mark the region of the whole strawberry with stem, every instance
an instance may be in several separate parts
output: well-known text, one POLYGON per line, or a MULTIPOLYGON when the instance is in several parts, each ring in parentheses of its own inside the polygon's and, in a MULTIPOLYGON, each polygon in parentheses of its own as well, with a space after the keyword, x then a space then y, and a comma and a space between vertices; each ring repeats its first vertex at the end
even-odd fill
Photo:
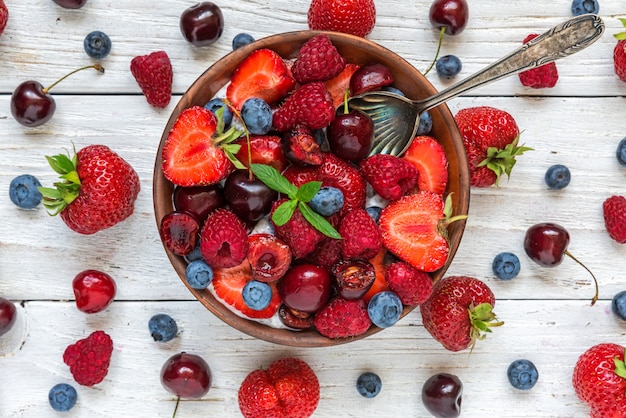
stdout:
POLYGON ((70 157, 69 153, 46 157, 50 165, 60 176, 61 181, 54 183, 54 188, 41 187, 40 191, 43 197, 43 204, 51 215, 59 215, 69 228, 81 234, 92 234, 113 226, 129 217, 134 212, 134 204, 140 190, 140 182, 137 174, 130 164, 108 147, 103 145, 88 145, 70 157))
POLYGON ((369 35, 375 26, 376 18, 376 10, 374 0, 312 0, 308 12, 308 21, 309 29, 341 32, 363 37, 369 35))
POLYGON ((481 106, 462 109, 454 116, 462 136, 470 168, 470 184, 474 187, 489 187, 498 184, 500 177, 505 173, 509 178, 516 161, 516 157, 532 149, 518 144, 520 133, 518 125, 512 115, 503 110, 488 106, 481 106))
POLYGON ((420 306, 423 324, 427 331, 449 351, 460 351, 475 345, 476 340, 484 340, 487 332, 491 332, 491 327, 502 326, 503 322, 499 321, 493 311, 496 300, 494 294, 485 283, 475 278, 466 276, 450 276, 437 282, 433 288, 431 297, 420 306))
POLYGON ((572 384, 578 397, 590 406, 590 414, 591 418, 624 417, 626 409, 626 378, 625 347, 612 343, 601 343, 587 349, 578 359, 573 371, 572 384))
MULTIPOLYGON (((614 60, 614 70, 616 74, 620 80, 626 82, 626 31, 615 34, 614 36, 618 41, 614 48, 613 58, 614 60)), ((626 18, 619 18, 620 21, 625 28, 626 26, 626 18)))

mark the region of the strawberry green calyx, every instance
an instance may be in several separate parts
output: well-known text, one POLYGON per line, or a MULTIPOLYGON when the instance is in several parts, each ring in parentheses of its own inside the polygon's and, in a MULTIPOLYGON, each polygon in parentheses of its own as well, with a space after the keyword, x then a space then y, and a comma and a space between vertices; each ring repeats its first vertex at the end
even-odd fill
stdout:
MULTIPOLYGON (((219 108, 215 113, 217 121, 216 131, 213 137, 214 144, 221 149, 237 169, 245 169, 245 167, 235 156, 240 149, 241 145, 232 143, 245 133, 233 126, 225 132, 224 131, 225 126, 223 118, 224 108, 219 108)), ((246 130, 246 137, 250 137, 249 136, 246 130)))
POLYGON ((503 149, 501 150, 495 147, 489 147, 487 150, 487 157, 476 166, 479 167, 485 166, 496 174, 496 180, 495 185, 497 186, 500 178, 502 174, 506 174, 509 177, 516 162, 515 158, 533 149, 522 145, 518 146, 519 138, 519 134, 515 139, 503 149))
POLYGON ((448 237, 447 227, 454 222, 467 219, 469 217, 466 215, 462 215, 452 216, 453 205, 452 198, 452 192, 446 196, 444 204, 443 215, 445 216, 438 222, 438 231, 441 236, 448 237))
POLYGON ((61 212, 71 203, 77 198, 81 187, 81 182, 76 170, 77 162, 77 156, 75 150, 72 157, 69 153, 52 156, 45 156, 51 168, 57 173, 61 175, 58 177, 64 181, 55 182, 51 188, 43 187, 38 188, 43 198, 42 203, 52 217, 57 215, 61 212))
POLYGON ((619 376, 625 379, 626 379, 626 350, 625 348, 624 359, 625 360, 619 360, 619 357, 616 356, 614 359, 615 369, 615 373, 619 376))
MULTIPOLYGON (((626 31, 622 32, 620 32, 613 35, 617 40, 626 40, 626 31)), ((624 27, 626 28, 626 18, 618 18, 624 27)))
POLYGON ((486 333, 490 333, 492 327, 502 326, 504 322, 498 320, 496 315, 492 310, 493 308, 491 304, 487 303, 482 303, 476 306, 471 305, 468 310, 470 321, 472 327, 470 333, 471 342, 472 349, 477 339, 478 340, 484 340, 486 337, 486 333))

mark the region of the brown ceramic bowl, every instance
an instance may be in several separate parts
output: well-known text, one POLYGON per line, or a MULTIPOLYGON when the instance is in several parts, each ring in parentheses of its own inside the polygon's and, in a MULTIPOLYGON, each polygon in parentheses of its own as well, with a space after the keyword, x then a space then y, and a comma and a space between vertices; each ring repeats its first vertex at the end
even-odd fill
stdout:
MULTIPOLYGON (((272 49, 285 58, 294 58, 304 42, 319 32, 309 31, 299 31, 269 36, 230 53, 207 69, 191 86, 177 104, 163 132, 156 159, 153 182, 153 193, 156 221, 159 226, 162 218, 173 210, 172 195, 174 186, 164 178, 161 165, 162 158, 161 153, 164 142, 174 122, 183 110, 194 105, 203 105, 228 83, 232 74, 240 62, 254 50, 262 48, 272 49)), ((437 91, 422 74, 404 59, 391 51, 366 39, 341 33, 327 33, 346 61, 359 64, 382 63, 390 68, 395 78, 394 85, 411 98, 418 99, 432 95, 437 91)), ((190 292, 217 317, 238 330, 257 338, 282 345, 308 347, 330 346, 345 343, 366 337, 381 330, 373 325, 365 334, 358 337, 342 339, 328 339, 314 330, 296 331, 277 329, 237 316, 213 297, 208 290, 195 290, 188 287, 190 292)), ((449 163, 449 176, 448 193, 452 193, 454 215, 467 214, 469 206, 469 170, 461 136, 452 114, 445 104, 430 111, 433 121, 432 135, 438 139, 445 149, 449 163)), ((437 281, 443 276, 453 258, 461 240, 465 221, 452 223, 449 228, 450 250, 449 258, 444 267, 432 274, 433 280, 437 281)), ((184 259, 165 250, 184 285, 186 263, 184 259)), ((415 307, 405 306, 402 316, 407 314, 415 307)))

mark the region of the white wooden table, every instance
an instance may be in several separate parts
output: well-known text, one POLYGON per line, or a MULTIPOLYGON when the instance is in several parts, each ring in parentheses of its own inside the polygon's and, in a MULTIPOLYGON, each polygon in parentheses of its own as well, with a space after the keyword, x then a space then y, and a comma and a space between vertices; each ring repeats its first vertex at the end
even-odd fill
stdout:
MULTIPOLYGON (((490 105, 510 111, 523 131, 522 141, 535 150, 520 158, 511 178, 498 188, 472 189, 470 213, 462 243, 448 274, 472 275, 487 282, 497 297, 496 311, 505 323, 470 353, 447 353, 423 328, 416 310, 397 325, 365 340, 332 348, 299 349, 258 341, 225 325, 191 297, 171 267, 160 242, 153 213, 151 182, 156 149, 170 112, 183 92, 208 66, 230 51, 233 35, 246 31, 258 39, 278 32, 307 29, 307 0, 259 0, 219 1, 226 23, 222 38, 211 47, 194 48, 183 39, 179 29, 179 14, 196 1, 91 0, 80 10, 65 10, 48 0, 6 0, 10 13, 8 26, 0 41, 0 268, 0 295, 18 303, 21 325, 0 342, 4 351, 17 340, 20 346, 0 359, 0 417, 171 417, 175 399, 160 386, 159 371, 166 359, 181 350, 201 354, 213 368, 213 388, 200 400, 183 400, 177 416, 238 417, 237 390, 246 374, 280 356, 299 356, 312 366, 321 382, 321 399, 315 417, 428 417, 421 401, 421 384, 434 373, 445 371, 458 375, 464 383, 463 417, 586 417, 589 409, 577 399, 571 384, 572 369, 581 352, 601 341, 626 344, 626 325, 610 313, 611 298, 626 287, 624 263, 626 248, 611 241, 604 229, 601 204, 611 194, 626 194, 626 170, 615 160, 615 147, 626 134, 624 114, 626 87, 612 72, 613 33, 620 31, 618 16, 626 14, 626 6, 619 0, 602 0, 600 13, 608 27, 604 37, 590 48, 557 63, 560 78, 556 88, 540 90, 525 89, 514 76, 449 102, 452 113, 469 106, 490 105), (7 197, 11 178, 29 172, 49 186, 56 178, 43 157, 73 146, 78 148, 94 143, 107 144, 131 163, 140 175, 142 188, 134 215, 121 225, 91 236, 79 236, 40 208, 31 212, 17 209, 7 197), (21 81, 34 78, 46 86, 68 71, 91 62, 82 49, 83 37, 92 30, 104 30, 114 42, 111 55, 102 61, 107 73, 102 76, 90 71, 77 74, 52 90, 58 106, 53 120, 41 127, 28 130, 14 121, 9 110, 10 94, 21 81), (55 413, 48 404, 47 392, 56 382, 74 382, 61 357, 65 346, 100 328, 112 335, 114 348, 110 371, 104 382, 92 388, 77 386, 79 402, 69 414, 55 413), (540 268, 527 258, 521 245, 526 228, 542 220, 563 224, 571 234, 570 251, 595 272, 600 284, 600 299, 593 308, 589 303, 593 290, 588 273, 569 259, 555 269, 540 268), (174 96, 168 109, 156 110, 146 103, 128 69, 133 56, 166 49, 174 68, 174 96), (77 273, 90 267, 110 273, 118 283, 117 299, 105 312, 88 316, 76 310, 70 282, 77 273), (539 383, 530 391, 517 391, 507 382, 506 367, 519 357, 531 359, 539 369, 539 383), (147 330, 148 318, 163 311, 177 320, 181 334, 169 343, 154 343, 147 330), (513 281, 499 281, 491 272, 491 259, 501 251, 513 251, 521 258, 522 272, 513 281), (376 371, 383 380, 383 391, 373 400, 364 399, 355 391, 355 379, 364 371, 376 371), (546 169, 556 162, 570 167, 573 180, 565 190, 548 191, 543 178, 546 169)), ((446 38, 442 53, 454 53, 463 60, 463 78, 519 46, 526 34, 542 32, 571 16, 570 2, 485 1, 471 1, 469 26, 459 36, 446 38)), ((390 48, 424 71, 435 51, 437 35, 428 22, 429 1, 377 1, 377 26, 368 38, 390 48)), ((432 72, 427 76, 438 89, 447 85, 432 72)))

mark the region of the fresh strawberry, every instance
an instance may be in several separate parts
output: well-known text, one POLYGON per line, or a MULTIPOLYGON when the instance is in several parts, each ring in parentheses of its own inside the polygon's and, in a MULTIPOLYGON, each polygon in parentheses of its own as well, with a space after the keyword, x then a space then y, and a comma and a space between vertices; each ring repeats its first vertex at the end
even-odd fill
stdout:
POLYGON ((239 131, 230 128, 227 132, 222 132, 217 128, 221 127, 212 112, 201 106, 193 106, 182 111, 169 132, 162 149, 162 164, 164 176, 173 183, 180 186, 193 186, 214 184, 224 179, 234 169, 231 159, 236 158, 231 156, 240 150, 239 145, 231 143, 241 135, 239 131))
POLYGON ((449 249, 449 244, 447 236, 447 224, 465 218, 465 216, 450 217, 451 199, 446 199, 445 203, 441 196, 431 192, 423 191, 412 195, 405 196, 398 200, 392 202, 382 210, 379 221, 383 244, 391 252, 417 269, 427 272, 432 272, 441 268, 448 259, 449 249))
POLYGON ((364 177, 372 186, 375 192, 384 199, 391 200, 396 200, 404 195, 418 184, 419 173, 415 167, 405 159, 385 154, 375 154, 361 161, 359 165, 364 177))
POLYGON ((341 253, 344 260, 350 260, 354 259, 367 260, 376 256, 382 248, 381 236, 376 223, 364 208, 354 208, 345 215, 341 220, 339 228, 339 232, 342 237, 341 241, 341 253))
POLYGON ((375 257, 369 260, 368 260, 374 267, 376 275, 376 278, 373 284, 368 291, 363 297, 363 299, 367 304, 373 296, 378 293, 383 291, 390 290, 387 282, 385 278, 386 274, 386 270, 387 266, 385 261, 388 255, 388 251, 383 247, 375 257))
POLYGON ((308 25, 311 30, 323 30, 347 33, 365 38, 374 28, 376 19, 376 12, 374 0, 312 0, 308 13, 308 25))
MULTIPOLYGON (((614 69, 615 73, 619 78, 622 81, 626 82, 626 31, 624 31, 613 35, 618 41, 614 48, 613 55, 614 65, 614 69)), ((621 18, 619 19, 624 27, 626 27, 626 18, 621 18)))
MULTIPOLYGON (((327 237, 311 225, 304 217, 299 210, 295 210, 287 222, 280 226, 273 223, 276 235, 291 248, 293 257, 297 259, 303 258, 313 251, 317 245, 327 237)), ((270 220, 277 207, 289 199, 279 199, 273 203, 270 215, 270 220)))
POLYGON ((241 62, 234 72, 226 89, 226 96, 231 105, 240 110, 244 102, 251 97, 256 97, 262 99, 270 105, 284 98, 294 87, 296 83, 283 59, 274 51, 267 49, 260 49, 253 52, 241 62))
POLYGON ((70 371, 76 382, 82 385, 90 387, 103 381, 107 374, 113 349, 113 343, 111 337, 102 330, 92 332, 87 338, 79 340, 65 349, 63 356, 64 363, 70 367, 70 371))
MULTIPOLYGON (((546 88, 551 88, 555 86, 558 80, 558 72, 555 61, 550 63, 546 64, 518 73, 519 81, 525 86, 537 89, 546 88)), ((523 41, 524 45, 538 36, 538 34, 529 34, 523 41)))
POLYGON ((323 186, 328 186, 335 187, 341 190, 344 196, 344 204, 340 212, 341 216, 356 208, 364 208, 366 197, 366 182, 361 175, 358 169, 353 165, 337 157, 331 153, 324 153, 324 162, 318 168, 318 173, 323 186))
POLYGON ((105 145, 91 145, 81 149, 72 157, 62 154, 46 158, 54 170, 61 175, 62 181, 54 184, 55 188, 42 188, 43 203, 52 215, 60 214, 61 218, 70 229, 82 234, 92 234, 113 226, 129 217, 134 212, 134 204, 140 190, 140 182, 137 173, 127 162, 105 145))
POLYGON ((386 270, 385 278, 389 286, 389 289, 397 294, 404 305, 419 305, 426 301, 432 293, 433 286, 432 279, 427 273, 416 269, 405 262, 399 261, 389 265, 386 270))
POLYGON ((200 251, 205 261, 213 268, 225 268, 234 267, 245 261, 249 248, 249 244, 246 230, 244 225, 241 221, 234 213, 227 209, 220 208, 211 213, 206 220, 201 231, 200 244, 200 251))
POLYGON ((318 81, 325 81, 331 79, 339 74, 344 69, 346 62, 336 49, 328 35, 324 34, 319 34, 311 38, 304 43, 300 49, 291 69, 293 76, 298 83, 303 84, 318 81))
POLYGON ((240 411, 244 418, 267 418, 271 417, 308 418, 314 413, 319 402, 320 394, 320 388, 319 381, 315 373, 307 363, 294 357, 284 357, 273 362, 267 370, 258 369, 250 373, 243 381, 238 392, 238 400, 240 411))
POLYGON ((464 276, 452 276, 440 280, 434 285, 431 297, 420 305, 422 320, 425 329, 448 350, 457 352, 473 346, 477 339, 482 340, 486 335, 482 332, 490 332, 490 327, 499 326, 504 323, 498 321, 492 310, 495 304, 495 298, 492 292, 485 283, 475 278, 464 276))
POLYGON ((470 168, 470 184, 474 187, 487 187, 497 185, 501 175, 506 174, 508 178, 516 162, 515 158, 531 149, 523 146, 518 146, 520 132, 517 124, 513 117, 506 111, 487 106, 480 106, 460 110, 454 117, 463 138, 470 168))
POLYGON ((160 108, 164 108, 169 104, 172 94, 173 72, 169 57, 165 51, 157 51, 149 54, 135 57, 131 60, 130 67, 131 72, 150 105, 160 108))
POLYGON ((361 67, 357 64, 351 63, 347 63, 342 71, 338 75, 331 79, 324 82, 327 90, 332 97, 333 105, 336 108, 343 104, 346 92, 349 89, 351 76, 361 67))
POLYGON ((591 418, 617 418, 626 416, 626 380, 625 347, 612 343, 600 343, 586 350, 579 358, 574 368, 572 381, 575 392, 580 399, 589 405, 591 409, 590 414, 591 418))
POLYGON ((610 237, 617 242, 621 244, 626 243, 626 197, 615 195, 606 199, 603 203, 603 213, 606 229, 610 237))
POLYGON ((326 238, 322 241, 321 241, 311 253, 307 255, 306 260, 310 263, 324 268, 330 271, 333 265, 341 260, 341 241, 333 238, 326 238))
POLYGON ((316 167, 308 166, 303 166, 289 165, 285 170, 282 174, 283 174, 288 181, 298 187, 302 185, 311 181, 321 181, 321 176, 316 167))
POLYGON ((329 338, 342 338, 358 336, 366 332, 372 324, 367 312, 367 308, 363 299, 346 299, 339 297, 335 297, 319 311, 315 314, 314 323, 316 328, 320 334, 329 338))
POLYGON ((272 299, 268 307, 262 310, 255 310, 248 307, 243 299, 242 292, 246 284, 253 279, 251 267, 247 260, 236 266, 228 268, 214 268, 214 276, 211 282, 211 286, 214 293, 222 302, 228 305, 246 317, 256 319, 264 319, 271 318, 277 311, 281 303, 280 297, 277 289, 274 283, 270 283, 272 290, 272 299))
POLYGON ((331 97, 323 82, 312 82, 299 87, 287 98, 283 104, 273 115, 273 124, 276 130, 280 132, 284 132, 299 124, 301 124, 311 129, 319 129, 327 127, 335 118, 335 108, 331 97))
POLYGON ((448 161, 443 147, 435 138, 428 136, 417 136, 411 143, 405 152, 403 158, 413 165, 419 173, 418 180, 418 190, 431 192, 443 195, 446 189, 448 180, 448 161))
POLYGON ((0 36, 3 34, 6 27, 9 16, 8 8, 4 2, 4 0, 0 0, 0 36))
POLYGON ((274 135, 250 135, 250 151, 248 148, 248 141, 244 138, 238 139, 235 143, 241 147, 235 156, 245 167, 249 167, 249 162, 263 164, 271 165, 279 171, 282 171, 287 165, 287 161, 282 151, 281 144, 281 138, 274 135), (251 155, 249 158, 249 150, 251 155))

